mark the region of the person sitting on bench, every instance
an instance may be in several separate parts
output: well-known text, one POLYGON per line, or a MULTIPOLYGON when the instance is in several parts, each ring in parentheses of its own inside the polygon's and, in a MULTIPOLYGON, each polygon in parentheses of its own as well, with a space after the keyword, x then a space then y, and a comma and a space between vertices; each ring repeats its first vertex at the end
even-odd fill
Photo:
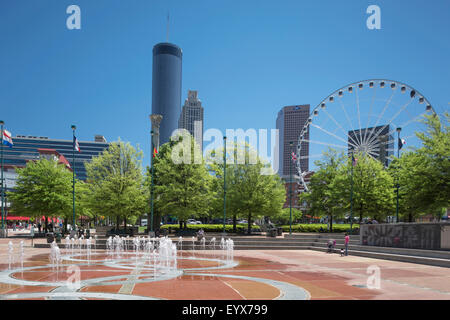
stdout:
POLYGON ((200 240, 205 236, 205 233, 203 229, 200 229, 197 233, 197 239, 200 240))

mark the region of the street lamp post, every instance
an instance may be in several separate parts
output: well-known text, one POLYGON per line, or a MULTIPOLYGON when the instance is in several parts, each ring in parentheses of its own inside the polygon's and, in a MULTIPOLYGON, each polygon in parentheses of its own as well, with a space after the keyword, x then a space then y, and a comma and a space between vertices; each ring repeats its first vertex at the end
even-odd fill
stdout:
POLYGON ((0 145, 1 171, 1 176, 0 180, 1 184, 1 227, 2 233, 1 237, 5 237, 4 215, 4 178, 3 171, 4 173, 3 154, 3 139, 4 121, 0 120, 1 132, 0 131, 1 139, 0 145))
POLYGON ((224 149, 223 159, 224 163, 224 196, 223 205, 224 209, 223 224, 223 233, 225 234, 226 215, 226 145, 227 137, 225 136, 223 137, 224 149))
POLYGON ((153 201, 154 193, 154 170, 153 159, 155 155, 154 154, 154 141, 153 143, 154 136, 154 132, 155 131, 151 130, 151 152, 152 156, 151 161, 151 178, 150 199, 150 217, 148 217, 147 222, 147 229, 149 225, 150 227, 149 231, 153 233, 153 223, 154 205, 153 201))
POLYGON ((154 235, 154 227, 153 223, 154 211, 154 163, 153 159, 156 155, 153 150, 159 151, 159 132, 160 124, 162 120, 163 116, 159 114, 151 114, 150 117, 152 127, 151 134, 151 187, 150 194, 151 192, 150 199, 150 216, 148 216, 147 226, 150 225, 150 229, 147 229, 152 236, 154 235), (156 144, 155 142, 156 139, 156 144))
MULTIPOLYGON (((352 155, 351 174, 351 182, 350 201, 350 236, 352 233, 353 215, 353 168, 355 164, 355 160, 354 155, 352 150, 352 155)), ((361 224, 361 221, 360 222, 361 224)))
MULTIPOLYGON (((398 224, 399 220, 399 185, 398 168, 398 164, 397 167, 397 174, 396 181, 397 179, 396 190, 396 221, 398 224)), ((398 135, 397 152, 397 157, 399 160, 400 156, 400 137, 401 127, 397 127, 396 132, 397 130, 398 135)))
POLYGON ((72 230, 76 231, 76 214, 75 203, 75 145, 76 143, 75 138, 75 134, 76 126, 72 124, 71 128, 73 131, 73 152, 72 156, 73 156, 72 162, 73 182, 73 223, 72 230))
MULTIPOLYGON (((292 232, 292 162, 289 167, 289 174, 290 178, 289 179, 289 198, 290 216, 290 224, 289 233, 291 236, 292 232)), ((293 142, 294 141, 290 141, 289 144, 292 151, 293 142)))

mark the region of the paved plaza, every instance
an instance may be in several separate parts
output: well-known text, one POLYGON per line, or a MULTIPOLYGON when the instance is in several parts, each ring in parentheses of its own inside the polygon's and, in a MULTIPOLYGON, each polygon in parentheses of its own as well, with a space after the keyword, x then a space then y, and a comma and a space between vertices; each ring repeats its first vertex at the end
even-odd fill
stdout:
MULTIPOLYGON (((164 270, 150 267, 144 257, 135 255, 132 251, 123 253, 120 257, 108 255, 106 251, 92 249, 89 260, 84 250, 61 249, 62 261, 57 269, 49 260, 50 248, 32 248, 30 239, 10 238, 0 240, 0 299, 145 299, 192 300, 270 300, 274 299, 295 300, 340 300, 407 300, 450 299, 450 271, 446 268, 352 256, 343 257, 339 255, 307 250, 235 250, 231 258, 221 250, 179 250, 175 264, 164 270), (19 242, 24 240, 24 253, 23 270, 19 259, 19 242), (78 287, 73 284, 74 269, 79 270, 80 281, 78 287), (13 261, 9 260, 8 241, 13 242, 14 248, 13 261), (374 270, 378 270, 379 283, 373 281, 374 270)), ((36 239, 35 243, 44 243, 46 239, 36 239)))

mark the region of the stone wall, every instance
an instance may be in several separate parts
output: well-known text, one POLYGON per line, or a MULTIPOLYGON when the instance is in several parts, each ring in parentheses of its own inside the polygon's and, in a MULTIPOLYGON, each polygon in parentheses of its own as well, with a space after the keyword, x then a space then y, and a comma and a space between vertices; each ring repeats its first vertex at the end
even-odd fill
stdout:
POLYGON ((400 223, 398 224, 371 224, 361 225, 360 230, 360 243, 363 245, 390 247, 412 248, 421 249, 446 249, 445 247, 441 247, 441 239, 447 239, 447 233, 450 232, 449 223, 400 223))

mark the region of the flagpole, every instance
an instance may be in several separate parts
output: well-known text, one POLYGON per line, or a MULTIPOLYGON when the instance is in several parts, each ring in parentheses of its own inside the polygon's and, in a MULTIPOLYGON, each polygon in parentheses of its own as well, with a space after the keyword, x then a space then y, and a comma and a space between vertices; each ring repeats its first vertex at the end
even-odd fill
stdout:
MULTIPOLYGON (((290 215, 290 219, 289 234, 292 235, 292 163, 295 160, 291 157, 292 162, 290 164, 289 169, 289 175, 290 179, 289 184, 289 201, 290 215)), ((290 141, 290 146, 292 151, 293 141, 290 141)))
POLYGON ((149 225, 150 227, 150 232, 153 232, 153 225, 154 205, 153 201, 154 193, 154 163, 153 165, 155 155, 154 150, 154 141, 153 143, 154 136, 154 132, 155 131, 151 130, 151 155, 152 153, 151 162, 151 185, 150 194, 151 192, 150 199, 150 205, 151 207, 150 216, 147 220, 147 229, 149 225))
POLYGON ((3 177, 4 179, 3 171, 4 173, 3 162, 3 135, 4 125, 4 121, 0 120, 1 130, 1 141, 0 145, 1 151, 0 150, 1 156, 0 154, 1 162, 1 225, 2 233, 1 237, 5 237, 4 218, 4 182, 3 177))
POLYGON ((226 213, 226 147, 227 137, 225 136, 223 137, 224 149, 224 153, 223 157, 224 163, 224 196, 223 205, 224 209, 223 224, 223 232, 225 235, 226 213))
POLYGON ((75 210, 75 133, 76 127, 77 126, 73 125, 71 127, 73 131, 73 159, 72 163, 73 179, 73 223, 72 230, 74 230, 76 231, 75 210))
MULTIPOLYGON (((396 218, 397 224, 399 221, 399 185, 398 168, 398 164, 397 167, 397 176, 396 201, 396 218)), ((400 135, 401 129, 399 126, 396 130, 398 134, 397 153, 397 157, 399 161, 400 155, 400 135)))
MULTIPOLYGON (((353 152, 352 151, 352 156, 351 173, 351 185, 350 202, 350 236, 352 233, 353 215, 353 171, 354 163, 355 161, 353 152)), ((361 225, 361 220, 360 223, 361 225)))

